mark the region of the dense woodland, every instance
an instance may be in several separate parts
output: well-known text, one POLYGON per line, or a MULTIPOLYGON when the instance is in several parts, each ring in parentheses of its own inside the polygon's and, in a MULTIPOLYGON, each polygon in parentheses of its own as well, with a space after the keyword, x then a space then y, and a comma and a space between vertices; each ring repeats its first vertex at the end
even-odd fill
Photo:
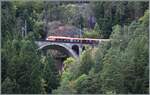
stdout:
POLYGON ((140 1, 136 1, 129 2, 125 1, 119 2, 120 1, 110 2, 103 1, 97 2, 62 2, 34 1, 3 1, 1 4, 1 88, 2 93, 9 94, 45 94, 49 93, 62 94, 116 94, 149 94, 149 35, 149 17, 148 2, 140 1), (113 39, 109 42, 102 43, 98 48, 92 48, 86 47, 86 49, 79 58, 79 61, 71 57, 67 58, 64 62, 64 71, 60 73, 57 68, 56 61, 50 53, 45 54, 41 51, 37 50, 38 46, 34 42, 38 39, 42 39, 46 38, 47 24, 52 21, 60 21, 66 24, 73 25, 84 30, 83 37, 94 38, 106 38, 113 39), (85 3, 88 4, 91 10, 91 14, 96 18, 96 25, 92 28, 88 26, 87 21, 88 16, 83 13, 77 6, 81 6, 85 3), (22 31, 26 31, 24 35, 22 31))

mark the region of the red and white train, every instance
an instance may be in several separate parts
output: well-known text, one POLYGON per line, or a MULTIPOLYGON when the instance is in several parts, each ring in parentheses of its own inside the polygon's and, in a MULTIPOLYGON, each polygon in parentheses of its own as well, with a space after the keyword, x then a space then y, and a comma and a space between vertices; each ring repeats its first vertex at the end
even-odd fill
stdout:
POLYGON ((105 41, 107 39, 98 39, 84 38, 74 38, 68 37, 54 36, 49 36, 49 38, 48 36, 46 40, 48 41, 57 42, 73 43, 77 43, 88 44, 97 44, 101 41, 105 41))

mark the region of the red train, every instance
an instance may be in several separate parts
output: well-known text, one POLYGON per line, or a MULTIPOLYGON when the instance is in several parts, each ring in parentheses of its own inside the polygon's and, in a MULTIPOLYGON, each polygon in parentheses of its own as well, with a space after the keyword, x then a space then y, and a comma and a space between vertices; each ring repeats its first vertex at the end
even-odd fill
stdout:
POLYGON ((45 40, 56 42, 61 42, 72 43, 76 43, 89 44, 97 44, 101 41, 98 39, 84 38, 74 38, 68 37, 54 36, 50 36, 45 40))

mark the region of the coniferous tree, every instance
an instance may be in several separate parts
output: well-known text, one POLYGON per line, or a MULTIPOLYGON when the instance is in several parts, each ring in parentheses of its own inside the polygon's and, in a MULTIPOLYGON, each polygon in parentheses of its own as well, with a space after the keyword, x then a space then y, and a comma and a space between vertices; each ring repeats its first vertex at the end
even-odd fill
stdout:
POLYGON ((42 74, 44 81, 45 79, 45 81, 47 85, 45 87, 46 92, 48 93, 52 93, 52 90, 55 89, 59 86, 59 81, 60 77, 59 79, 60 76, 57 67, 56 69, 56 64, 55 63, 50 55, 47 55, 45 60, 47 60, 43 63, 44 65, 43 72, 43 76, 42 74))

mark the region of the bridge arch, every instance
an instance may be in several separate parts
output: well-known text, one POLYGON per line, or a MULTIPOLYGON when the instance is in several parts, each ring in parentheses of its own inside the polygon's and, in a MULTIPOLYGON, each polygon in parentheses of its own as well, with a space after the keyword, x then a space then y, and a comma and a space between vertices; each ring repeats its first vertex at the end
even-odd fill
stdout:
POLYGON ((63 44, 55 43, 48 43, 46 44, 45 44, 39 47, 39 49, 54 49, 64 53, 68 55, 69 56, 76 58, 79 56, 72 50, 73 49, 68 46, 63 44))

